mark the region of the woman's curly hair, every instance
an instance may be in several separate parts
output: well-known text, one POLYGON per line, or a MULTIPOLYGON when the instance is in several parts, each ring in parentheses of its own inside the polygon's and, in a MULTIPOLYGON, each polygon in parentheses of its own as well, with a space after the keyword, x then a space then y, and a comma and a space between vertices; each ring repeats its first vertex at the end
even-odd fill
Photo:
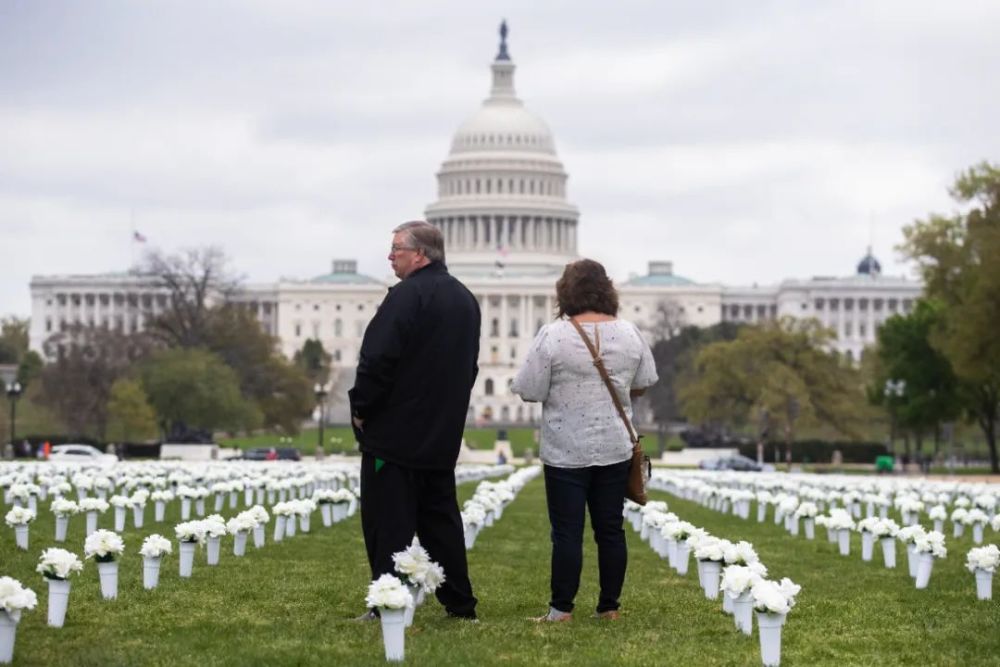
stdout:
POLYGON ((557 307, 559 317, 567 316, 571 317, 589 311, 617 317, 619 306, 619 301, 617 291, 602 265, 596 261, 588 259, 582 259, 566 265, 562 275, 556 284, 557 307))

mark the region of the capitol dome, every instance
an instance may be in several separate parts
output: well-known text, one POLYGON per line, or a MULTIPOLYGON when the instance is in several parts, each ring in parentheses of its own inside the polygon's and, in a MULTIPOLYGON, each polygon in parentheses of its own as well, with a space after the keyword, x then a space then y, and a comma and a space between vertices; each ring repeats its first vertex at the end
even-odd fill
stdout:
POLYGON ((455 274, 480 276, 501 275, 545 275, 561 271, 566 263, 576 258, 576 235, 579 212, 566 199, 567 174, 557 155, 551 130, 541 118, 527 109, 516 94, 513 79, 515 67, 507 51, 505 22, 500 29, 500 49, 491 66, 492 84, 489 97, 483 101, 481 107, 461 124, 453 137, 449 153, 437 175, 438 199, 426 208, 426 219, 441 229, 445 237, 448 265, 455 274))
POLYGON ((870 246, 866 254, 859 263, 856 270, 857 275, 866 275, 872 277, 878 277, 881 273, 881 265, 872 253, 870 246))

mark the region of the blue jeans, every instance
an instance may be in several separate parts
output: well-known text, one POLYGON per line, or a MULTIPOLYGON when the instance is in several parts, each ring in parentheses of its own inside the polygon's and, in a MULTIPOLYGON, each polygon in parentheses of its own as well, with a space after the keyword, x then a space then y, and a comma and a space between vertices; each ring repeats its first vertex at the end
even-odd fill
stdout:
POLYGON ((606 466, 595 466, 580 468, 562 468, 546 465, 544 469, 547 503, 551 529, 552 552, 551 565, 551 595, 550 606, 560 611, 569 612, 573 610, 575 596, 578 592, 583 560, 583 545, 584 511, 589 509, 594 538, 597 545, 600 592, 597 613, 618 609, 627 565, 627 549, 623 524, 623 507, 630 460, 606 466))

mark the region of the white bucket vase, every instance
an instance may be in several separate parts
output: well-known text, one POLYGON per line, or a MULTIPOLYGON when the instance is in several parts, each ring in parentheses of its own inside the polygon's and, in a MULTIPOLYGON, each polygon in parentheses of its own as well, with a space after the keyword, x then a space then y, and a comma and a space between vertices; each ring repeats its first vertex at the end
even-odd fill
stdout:
POLYGON ((182 521, 187 521, 190 519, 192 504, 191 498, 181 498, 181 517, 182 521))
POLYGON ((67 515, 57 515, 55 518, 55 542, 65 542, 68 528, 69 516, 67 515))
POLYGON ((409 591, 413 600, 413 603, 405 608, 404 617, 405 627, 412 627, 417 602, 416 602, 420 587, 415 585, 406 585, 409 591))
POLYGON ((752 608, 753 604, 751 592, 748 590, 733 600, 733 614, 736 627, 739 631, 748 636, 752 635, 752 608))
POLYGON ((0 609, 0 663, 6 664, 12 662, 13 656, 17 624, 19 620, 19 612, 10 613, 0 609))
POLYGON ((485 527, 493 527, 495 519, 495 515, 494 510, 490 509, 486 511, 484 523, 485 527))
POLYGON ((906 548, 907 552, 908 568, 909 575, 914 578, 917 576, 917 565, 918 559, 914 544, 908 543, 906 548))
POLYGON ((668 565, 672 568, 676 569, 677 551, 677 542, 673 539, 665 539, 667 545, 668 565))
POLYGON ((865 562, 869 562, 873 559, 874 539, 874 535, 870 532, 866 531, 862 531, 862 560, 865 562))
POLYGON ((230 509, 236 509, 238 502, 238 493, 235 491, 230 491, 229 494, 229 505, 230 509))
POLYGON ((179 576, 183 578, 188 578, 192 576, 195 552, 197 544, 193 542, 181 542, 179 546, 179 576))
POLYGON ((706 598, 714 600, 718 597, 721 572, 721 563, 718 561, 703 561, 703 579, 702 584, 704 593, 706 598))
POLYGON ((379 610, 385 651, 385 659, 390 662, 400 662, 404 659, 405 641, 405 609, 387 609, 383 608, 379 610))
POLYGON ((204 517, 206 513, 205 510, 205 498, 198 498, 195 502, 195 510, 196 514, 200 517, 204 517))
POLYGON ((866 517, 870 518, 876 515, 874 504, 870 502, 867 502, 865 508, 866 517))
POLYGON ((151 590, 157 588, 160 573, 161 561, 161 557, 147 557, 143 556, 143 587, 147 590, 151 590))
POLYGON ((974 543, 978 544, 982 544, 983 540, 983 534, 984 524, 980 522, 975 522, 972 527, 973 531, 973 539, 974 543))
POLYGON ((333 522, 332 517, 332 508, 329 503, 325 503, 320 505, 320 509, 321 519, 324 527, 331 527, 333 522))
POLYGON ((723 591, 722 596, 723 603, 722 607, 724 613, 731 614, 734 612, 733 605, 733 599, 723 591))
POLYGON ((37 515, 37 502, 38 500, 36 496, 32 494, 33 495, 29 495, 28 502, 28 507, 31 511, 37 515))
POLYGON ((648 540, 649 536, 649 525, 643 521, 641 525, 640 532, 640 538, 644 541, 648 540))
POLYGON ((631 511, 629 519, 631 524, 634 531, 639 531, 641 528, 642 514, 638 511, 631 511))
POLYGON ((349 503, 335 503, 332 507, 332 519, 334 523, 340 522, 347 517, 349 509, 349 503))
POLYGON ((86 528, 85 535, 88 536, 97 530, 98 518, 98 511, 87 511, 86 514, 86 528))
POLYGON ((779 525, 784 521, 784 513, 780 511, 780 510, 776 505, 774 513, 774 524, 779 525))
POLYGON ((245 557, 247 540, 248 535, 247 531, 237 531, 234 536, 233 551, 233 555, 237 557, 245 557))
POLYGON ((881 537, 880 542, 882 550, 884 563, 885 567, 891 569, 895 568, 896 564, 896 541, 894 537, 888 536, 886 537, 881 537))
POLYGON ((838 532, 838 546, 840 555, 844 556, 848 556, 850 552, 850 541, 851 533, 849 529, 840 529, 838 532))
POLYGON ((223 511, 225 496, 217 492, 214 496, 214 512, 219 513, 223 511))
POLYGON ((828 542, 833 543, 837 543, 837 531, 827 526, 826 530, 828 542))
POLYGON ((308 514, 303 514, 299 516, 299 529, 304 533, 310 532, 311 516, 308 514))
POLYGON ((992 600, 992 587, 993 573, 982 569, 976 568, 975 573, 977 596, 977 600, 992 600))
POLYGON ((757 522, 762 523, 766 521, 767 509, 767 505, 764 503, 758 503, 757 512, 757 522))
POLYGON ((799 518, 792 516, 789 521, 789 531, 792 536, 798 536, 800 531, 799 518))
POLYGON ((704 589, 704 565, 702 561, 695 559, 696 569, 698 580, 699 585, 704 589))
POLYGON ((254 493, 254 488, 244 488, 244 502, 245 506, 249 507, 253 503, 254 493))
POLYGON ((107 562, 100 562, 97 564, 100 578, 100 585, 102 597, 106 600, 117 599, 118 583, 118 561, 109 561, 107 562))
POLYGON ((934 519, 934 530, 938 532, 943 532, 944 528, 944 520, 940 519, 934 519))
POLYGON ((774 667, 780 665, 781 653, 781 631, 785 618, 785 614, 777 614, 756 612, 759 632, 760 645, 762 662, 765 667, 774 667))
POLYGON ((219 564, 220 553, 221 537, 208 536, 206 540, 207 564, 211 566, 215 566, 219 564))
POLYGON ((934 557, 929 553, 919 553, 918 556, 916 581, 915 582, 917 589, 926 589, 929 582, 933 567, 934 557))
POLYGON ((889 510, 888 506, 882 505, 881 505, 879 509, 879 514, 881 519, 887 519, 889 510))
POLYGON ((354 516, 359 506, 358 498, 352 497, 353 498, 349 501, 347 510, 346 517, 354 516))
POLYGON ((262 548, 265 544, 265 524, 259 524, 254 527, 253 531, 254 543, 255 548, 262 548))
POLYGON ((471 524, 464 527, 464 541, 466 550, 471 550, 474 546, 478 531, 477 527, 471 524))
POLYGON ((18 549, 24 550, 28 550, 29 546, 29 528, 28 524, 19 524, 14 526, 15 542, 18 549))
POLYGON ((144 504, 140 505, 133 505, 133 523, 135 528, 140 529, 144 526, 145 505, 144 504))
POLYGON ((963 536, 964 530, 964 524, 958 522, 953 523, 953 538, 959 538, 963 536))
POLYGON ((690 546, 685 542, 678 542, 677 548, 676 565, 676 572, 681 575, 686 575, 688 571, 690 558, 690 546))
POLYGON ((285 532, 286 516, 280 515, 275 517, 275 526, 273 535, 273 539, 275 542, 279 542, 283 540, 285 532))
POLYGON ((47 579, 48 585, 48 598, 47 621, 48 626, 53 627, 63 627, 68 605, 68 600, 70 589, 70 581, 66 580, 47 579))
POLYGON ((815 540, 815 522, 814 518, 810 517, 806 517, 804 520, 804 530, 806 538, 810 540, 815 540))
POLYGON ((290 515, 286 517, 285 528, 285 537, 293 537, 297 531, 297 527, 296 518, 294 515, 290 515))
POLYGON ((164 521, 166 503, 163 501, 155 501, 154 506, 154 520, 158 523, 164 521))
POLYGON ((127 508, 122 506, 116 506, 114 509, 114 531, 120 533, 124 531, 125 527, 126 516, 127 508))

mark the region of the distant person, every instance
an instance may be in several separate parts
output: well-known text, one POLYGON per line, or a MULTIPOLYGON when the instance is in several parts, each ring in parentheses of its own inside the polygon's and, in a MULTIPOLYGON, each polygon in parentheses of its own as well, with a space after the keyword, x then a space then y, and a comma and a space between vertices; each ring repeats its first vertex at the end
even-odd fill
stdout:
POLYGON ((265 456, 265 461, 276 461, 278 458, 278 454, 276 448, 270 447, 265 456))
POLYGON ((631 397, 640 395, 658 380, 651 350, 634 324, 617 318, 619 307, 618 295, 602 264, 586 258, 567 265, 556 286, 559 319, 540 329, 511 388, 526 401, 542 401, 540 456, 543 463, 552 546, 549 611, 537 621, 570 621, 581 576, 585 513, 588 509, 597 546, 600 592, 595 614, 599 619, 619 619, 619 601, 626 573, 627 551, 623 522, 623 507, 633 446, 627 428, 620 417, 589 350, 573 322, 578 323, 604 363, 622 407, 631 421, 631 397))
MULTIPOLYGON (((462 522, 457 501, 454 471, 462 440, 471 393, 478 371, 479 340, 481 323, 478 303, 470 291, 447 271, 442 233, 428 222, 408 222, 394 229, 388 260, 400 282, 391 288, 364 333, 354 386, 349 392, 352 423, 362 453, 361 476, 362 529, 373 578, 395 571, 391 556, 409 545, 415 533, 431 557, 443 567, 446 578, 436 595, 450 617, 476 619, 476 601, 469 578, 462 522)), ((374 619, 373 609, 360 619, 374 619)))
POLYGON ((505 452, 501 451, 498 453, 497 460, 497 464, 499 465, 503 465, 507 463, 507 458, 504 453, 505 452))
POLYGON ((46 460, 50 459, 51 454, 52 446, 49 441, 45 441, 42 446, 44 458, 46 460))

